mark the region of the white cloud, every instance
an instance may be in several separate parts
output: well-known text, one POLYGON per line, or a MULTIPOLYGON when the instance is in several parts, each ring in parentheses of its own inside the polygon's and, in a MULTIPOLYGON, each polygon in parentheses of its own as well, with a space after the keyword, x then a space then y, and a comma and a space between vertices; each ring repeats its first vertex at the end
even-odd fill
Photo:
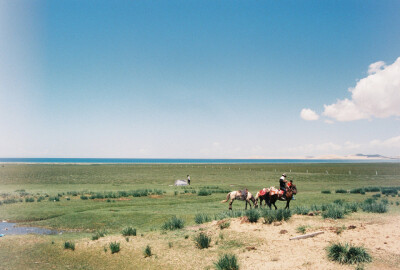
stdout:
POLYGON ((300 115, 302 119, 309 121, 314 121, 319 119, 319 115, 312 110, 307 108, 308 109, 302 109, 300 115))
POLYGON ((374 74, 380 71, 384 68, 386 67, 386 66, 385 62, 381 61, 380 61, 370 64, 368 71, 368 73, 369 75, 374 74))
POLYGON ((358 81, 355 87, 348 90, 352 93, 351 99, 338 100, 336 103, 329 105, 324 105, 325 110, 322 114, 338 121, 351 121, 363 119, 369 119, 373 117, 380 118, 386 118, 392 116, 400 116, 400 56, 393 64, 387 66, 382 61, 371 64, 368 71, 369 76, 358 81))
POLYGON ((370 142, 370 145, 373 146, 392 148, 400 148, 400 136, 396 136, 398 137, 394 137, 381 141, 383 140, 374 140, 370 142))

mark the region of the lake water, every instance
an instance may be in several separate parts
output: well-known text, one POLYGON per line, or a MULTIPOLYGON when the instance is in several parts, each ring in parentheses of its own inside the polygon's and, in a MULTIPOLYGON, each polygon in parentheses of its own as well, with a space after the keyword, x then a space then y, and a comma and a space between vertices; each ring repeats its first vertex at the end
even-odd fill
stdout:
POLYGON ((56 234, 60 233, 56 230, 52 230, 43 228, 36 227, 32 227, 16 226, 19 224, 15 223, 5 222, 0 222, 0 235, 3 234, 4 236, 11 235, 35 234, 50 235, 56 234))
POLYGON ((107 163, 110 164, 255 164, 278 163, 362 163, 385 162, 400 162, 400 159, 382 159, 360 160, 316 159, 148 159, 126 158, 0 158, 0 163, 68 163, 72 164, 76 163, 99 164, 107 163))

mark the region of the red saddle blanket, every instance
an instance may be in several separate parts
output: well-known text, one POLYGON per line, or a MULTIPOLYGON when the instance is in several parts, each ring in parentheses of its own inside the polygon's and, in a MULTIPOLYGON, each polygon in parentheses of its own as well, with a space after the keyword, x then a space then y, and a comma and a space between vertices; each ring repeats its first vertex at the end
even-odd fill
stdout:
POLYGON ((282 196, 284 193, 284 191, 282 190, 275 189, 271 189, 270 191, 270 195, 276 195, 277 193, 278 196, 282 196))
POLYGON ((261 190, 260 189, 259 194, 260 196, 264 196, 267 192, 267 189, 265 188, 261 190))

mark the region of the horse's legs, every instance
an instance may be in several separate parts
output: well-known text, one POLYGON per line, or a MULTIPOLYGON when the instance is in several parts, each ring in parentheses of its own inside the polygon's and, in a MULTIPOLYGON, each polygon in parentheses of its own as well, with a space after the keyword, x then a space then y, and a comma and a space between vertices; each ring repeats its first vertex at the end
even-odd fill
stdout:
POLYGON ((286 205, 285 209, 289 209, 289 206, 290 200, 288 200, 286 205))
POLYGON ((229 203, 229 210, 232 210, 232 204, 234 200, 235 199, 231 199, 229 203))
POLYGON ((276 211, 277 209, 277 205, 276 207, 275 202, 272 203, 275 208, 276 211))

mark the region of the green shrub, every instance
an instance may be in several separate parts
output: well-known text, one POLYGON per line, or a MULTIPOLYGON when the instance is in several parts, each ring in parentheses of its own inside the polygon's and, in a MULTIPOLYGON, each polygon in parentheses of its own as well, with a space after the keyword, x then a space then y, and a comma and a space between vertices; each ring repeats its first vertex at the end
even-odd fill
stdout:
POLYGON ((201 224, 206 222, 210 222, 211 221, 211 217, 208 215, 203 213, 199 213, 195 215, 195 223, 197 224, 201 224))
POLYGON ((217 270, 238 270, 239 268, 239 267, 236 256, 232 254, 225 254, 221 256, 220 256, 219 260, 214 264, 217 270))
POLYGON ((199 249, 202 249, 210 247, 211 241, 211 237, 207 236, 206 234, 201 232, 194 238, 196 245, 199 249))
POLYGON ((259 211, 255 209, 251 209, 246 212, 246 216, 247 216, 249 221, 252 223, 256 223, 260 217, 260 213, 259 211))
POLYGON ((357 212, 358 210, 359 204, 354 202, 355 203, 345 203, 344 205, 345 211, 346 213, 351 212, 357 212))
POLYGON ((364 193, 365 195, 365 190, 362 188, 354 188, 356 189, 352 189, 351 188, 350 193, 356 194, 356 193, 360 194, 364 193))
POLYGON ((229 228, 230 224, 230 221, 227 220, 222 222, 219 224, 219 226, 221 230, 227 228, 229 228))
POLYGON ((68 249, 75 250, 75 243, 69 241, 65 241, 64 244, 64 249, 68 249))
POLYGON ((40 202, 46 198, 44 196, 40 196, 37 198, 37 202, 40 202))
POLYGON ((339 189, 334 192, 336 193, 347 193, 347 190, 341 189, 339 189))
POLYGON ((122 235, 125 236, 136 236, 137 234, 136 228, 128 227, 122 230, 122 235))
POLYGON ((381 192, 383 195, 388 195, 392 194, 397 195, 398 193, 398 189, 394 187, 385 187, 387 188, 383 188, 382 187, 381 192))
POLYGON ((384 213, 388 211, 387 204, 383 203, 379 203, 373 202, 375 203, 364 203, 361 205, 361 209, 365 212, 378 213, 384 213))
POLYGON ((152 255, 151 247, 148 245, 147 245, 143 252, 144 256, 147 257, 151 257, 152 255))
POLYGON ((381 194, 380 193, 372 195, 373 198, 380 198, 381 196, 381 194))
POLYGON ((370 262, 372 259, 371 257, 363 247, 359 247, 350 245, 346 243, 347 244, 342 244, 338 243, 340 244, 333 244, 327 248, 328 254, 328 258, 334 261, 336 261, 342 264, 353 264, 366 262, 370 262))
POLYGON ((25 202, 33 202, 36 200, 32 197, 27 197, 29 198, 25 198, 25 202))
POLYGON ((197 194, 199 195, 197 196, 208 196, 212 194, 211 191, 205 189, 201 189, 197 194))
POLYGON ((82 195, 81 194, 80 199, 84 200, 88 200, 88 197, 84 195, 82 195))
POLYGON ((177 216, 173 216, 170 220, 167 221, 162 225, 162 229, 167 230, 171 230, 182 229, 184 226, 184 220, 176 217, 177 216))
POLYGON ((60 198, 57 196, 53 197, 49 197, 48 199, 49 201, 53 201, 57 202, 60 201, 60 198))
POLYGON ((366 187, 364 188, 365 192, 378 192, 382 190, 378 187, 366 187))
POLYGON ((96 231, 95 234, 92 235, 92 240, 97 240, 102 237, 104 237, 107 233, 107 231, 105 230, 98 230, 100 231, 96 231))
POLYGON ((333 201, 333 203, 338 205, 342 206, 345 202, 343 199, 337 199, 333 201))
POLYGON ((296 229, 297 232, 303 234, 305 234, 308 227, 309 226, 303 225, 302 226, 298 226, 296 229))
MULTIPOLYGON (((308 215, 308 214, 311 210, 311 209, 305 206, 296 206, 293 211, 295 215, 296 214, 303 215, 308 215)), ((317 211, 319 211, 318 209, 317 211)))
POLYGON ((345 213, 345 209, 339 205, 332 204, 327 207, 327 210, 322 213, 322 217, 325 218, 340 219, 344 217, 345 213))
POLYGON ((116 253, 120 251, 120 243, 115 242, 111 242, 109 245, 111 251, 111 255, 112 254, 116 253))
POLYGON ((331 194, 331 191, 329 190, 322 190, 321 193, 326 194, 331 194))
POLYGON ((279 209, 277 210, 264 210, 262 211, 262 215, 264 219, 264 223, 270 224, 276 221, 280 221, 284 220, 286 221, 290 219, 291 215, 291 214, 290 210, 279 209))

